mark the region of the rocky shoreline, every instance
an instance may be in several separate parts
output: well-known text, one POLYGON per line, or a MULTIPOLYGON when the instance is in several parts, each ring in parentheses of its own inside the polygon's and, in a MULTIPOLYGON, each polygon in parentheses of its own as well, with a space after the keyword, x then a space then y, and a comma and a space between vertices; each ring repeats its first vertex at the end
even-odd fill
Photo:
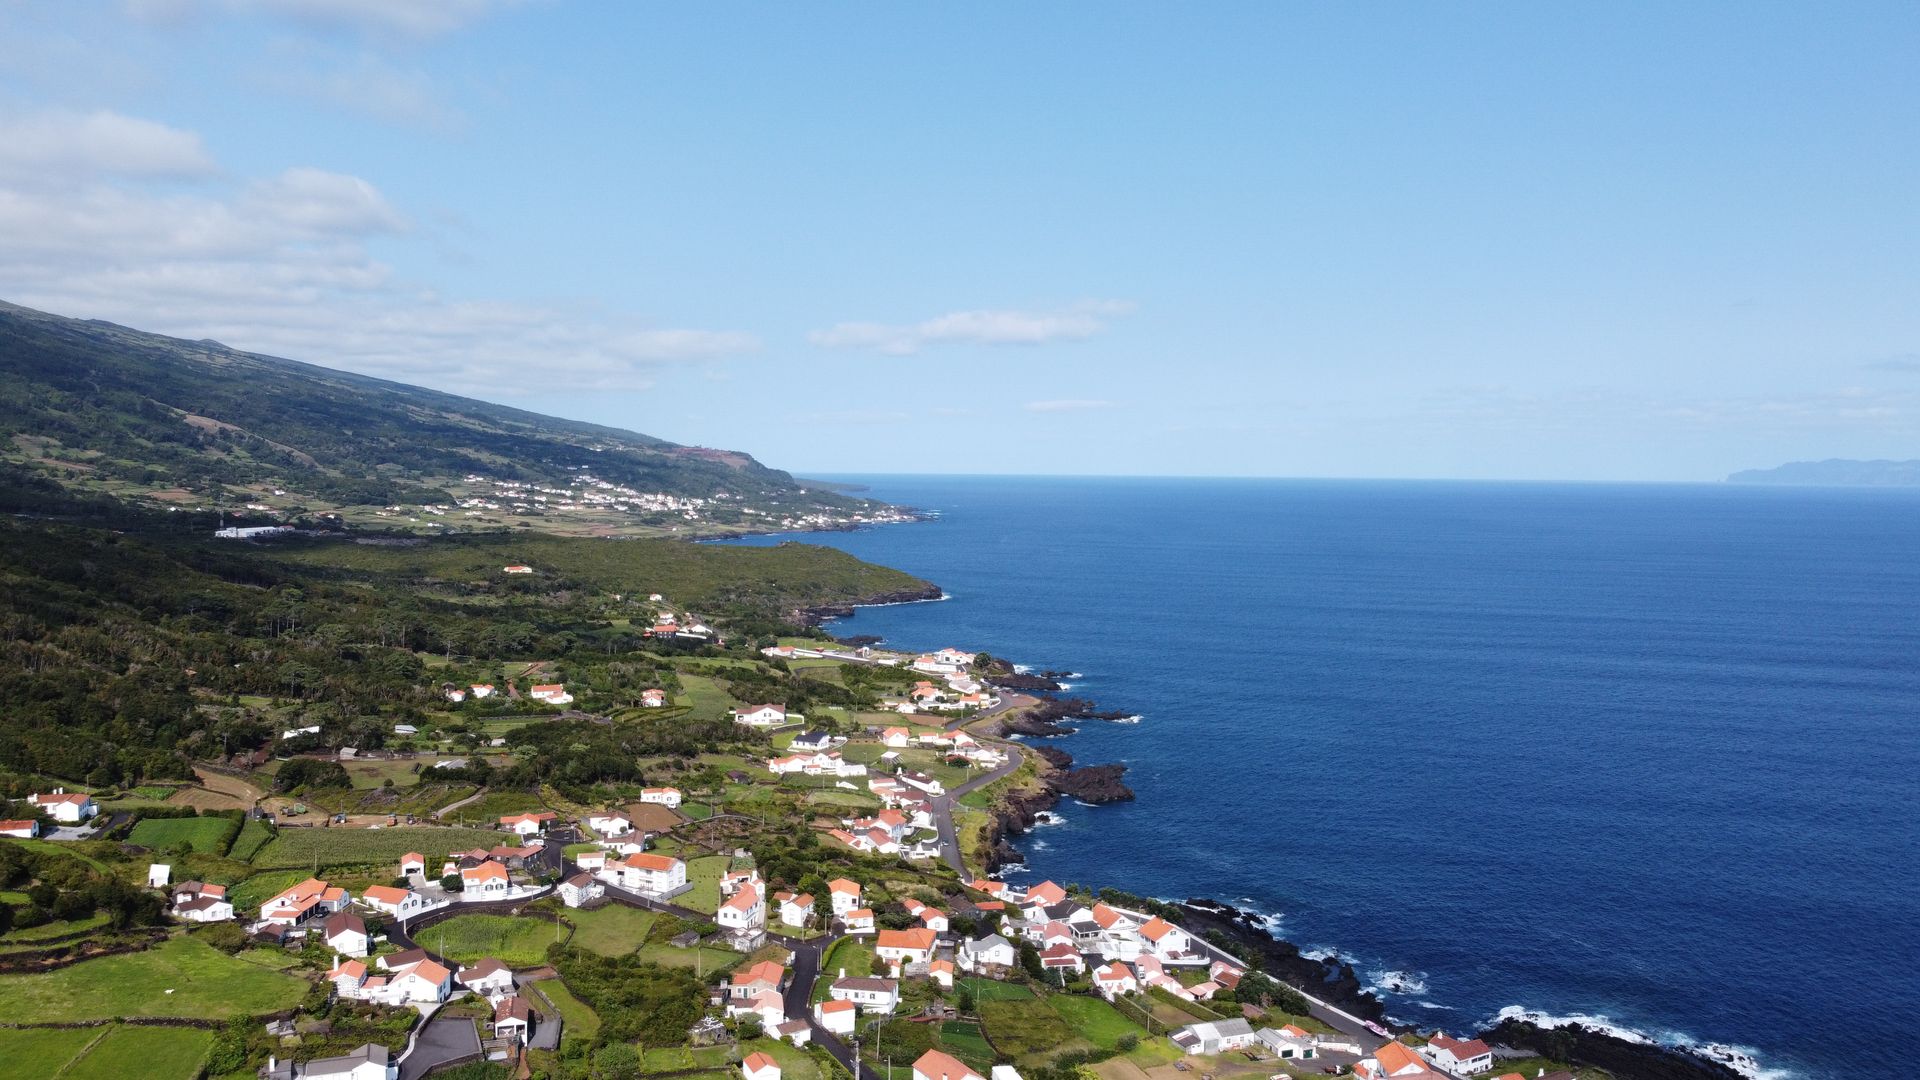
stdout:
POLYGON ((829 620, 851 616, 861 607, 942 600, 945 595, 938 585, 929 583, 922 588, 894 590, 863 598, 855 603, 822 605, 795 609, 790 614, 796 624, 808 627, 818 627, 829 620))
MULTIPOLYGON (((1190 898, 1177 905, 1117 894, 1150 909, 1160 910, 1193 931, 1250 960, 1257 956, 1260 968, 1271 976, 1364 1020, 1410 1032, 1418 1028, 1388 1024, 1383 1000, 1367 989, 1352 965, 1336 957, 1307 957, 1296 944, 1272 935, 1263 916, 1210 898, 1190 898)), ((1689 1050, 1629 1038, 1579 1024, 1549 1027, 1510 1017, 1477 1033, 1490 1045, 1608 1070, 1621 1080, 1747 1080, 1746 1075, 1726 1064, 1689 1050)), ((1136 795, 1120 780, 1128 768, 1122 764, 1075 766, 1071 754, 1055 746, 1030 745, 1040 765, 1039 787, 1003 793, 992 810, 985 834, 985 875, 1026 861, 1011 840, 1029 832, 1066 797, 1091 805, 1132 800, 1136 795)), ((1057 696, 1070 672, 1021 673, 997 657, 985 677, 1000 690, 1041 694, 1038 705, 996 719, 991 735, 1043 739, 1072 735, 1077 729, 1064 721, 1126 721, 1132 714, 1102 709, 1086 698, 1057 696)), ((867 603, 901 603, 937 599, 944 595, 937 586, 875 598, 867 603)), ((808 626, 851 614, 860 604, 805 611, 808 626)))

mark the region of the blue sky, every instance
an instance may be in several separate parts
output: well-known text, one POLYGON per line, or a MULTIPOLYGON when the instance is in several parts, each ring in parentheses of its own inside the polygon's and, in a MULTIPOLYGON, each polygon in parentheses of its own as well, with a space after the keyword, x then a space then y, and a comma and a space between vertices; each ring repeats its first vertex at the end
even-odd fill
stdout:
POLYGON ((683 5, 418 0, 135 0, 0 6, 0 298, 410 381, 693 443, 738 448, 798 472, 997 472, 1693 480, 1797 458, 1920 456, 1920 9, 1910 4, 683 5))

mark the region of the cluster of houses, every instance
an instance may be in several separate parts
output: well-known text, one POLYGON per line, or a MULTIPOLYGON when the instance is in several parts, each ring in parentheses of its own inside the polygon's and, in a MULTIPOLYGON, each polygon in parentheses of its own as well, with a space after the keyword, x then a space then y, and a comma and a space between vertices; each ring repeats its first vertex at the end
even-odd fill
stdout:
MULTIPOLYGON (((709 500, 697 497, 684 497, 661 492, 643 492, 627 486, 595 478, 582 472, 573 486, 562 487, 468 475, 467 484, 492 488, 493 496, 475 495, 457 499, 455 505, 469 517, 477 517, 488 511, 527 514, 554 512, 607 511, 653 516, 665 514, 677 515, 688 521, 697 521, 709 500)), ((516 572, 516 568, 508 567, 505 572, 516 572)))
POLYGON ((914 747, 928 748, 943 752, 949 759, 960 759, 981 767, 994 768, 1005 763, 1006 757, 1002 751, 979 741, 964 730, 936 730, 915 734, 905 727, 893 726, 881 731, 881 742, 891 749, 902 749, 914 747))
MULTIPOLYGON (((51 793, 31 793, 26 800, 29 805, 51 818, 60 825, 81 825, 98 815, 100 809, 89 794, 77 792, 68 792, 63 788, 55 788, 51 793)), ((38 818, 37 819, 0 820, 0 836, 28 839, 42 835, 38 818)))

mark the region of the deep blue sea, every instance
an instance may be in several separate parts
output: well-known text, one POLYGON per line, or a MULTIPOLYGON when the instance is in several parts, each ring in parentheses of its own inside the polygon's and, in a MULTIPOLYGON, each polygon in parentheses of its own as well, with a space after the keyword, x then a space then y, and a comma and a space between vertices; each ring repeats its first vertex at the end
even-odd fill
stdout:
POLYGON ((1082 762, 1126 761, 1136 803, 1075 807, 1025 841, 1028 881, 1046 877, 1170 897, 1211 896, 1272 914, 1278 933, 1306 947, 1336 949, 1374 980, 1397 972, 1410 992, 1386 995, 1393 1016, 1457 1031, 1517 1005, 1556 1017, 1594 1017, 1656 1037, 1747 1047, 1768 1070, 1808 1077, 1896 1075, 1920 991, 1920 492, 1691 486, 1046 478, 834 477, 869 484, 871 496, 939 512, 938 521, 806 537, 937 581, 949 601, 866 609, 835 627, 913 649, 954 645, 1077 673, 1071 691, 1143 717, 1138 724, 1089 723, 1059 744, 1082 762))

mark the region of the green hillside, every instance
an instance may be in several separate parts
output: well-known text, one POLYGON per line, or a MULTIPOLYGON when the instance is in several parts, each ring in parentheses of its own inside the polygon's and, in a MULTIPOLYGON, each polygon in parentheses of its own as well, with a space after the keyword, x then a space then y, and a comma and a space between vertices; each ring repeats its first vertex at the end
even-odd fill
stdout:
POLYGON ((0 302, 0 458, 30 466, 75 488, 170 505, 221 509, 260 522, 334 513, 346 521, 420 530, 522 526, 580 534, 710 533, 732 529, 844 523, 891 516, 886 507, 801 484, 743 453, 682 446, 634 432, 564 420, 417 387, 228 348, 215 342, 181 340, 96 321, 74 320, 0 302))

